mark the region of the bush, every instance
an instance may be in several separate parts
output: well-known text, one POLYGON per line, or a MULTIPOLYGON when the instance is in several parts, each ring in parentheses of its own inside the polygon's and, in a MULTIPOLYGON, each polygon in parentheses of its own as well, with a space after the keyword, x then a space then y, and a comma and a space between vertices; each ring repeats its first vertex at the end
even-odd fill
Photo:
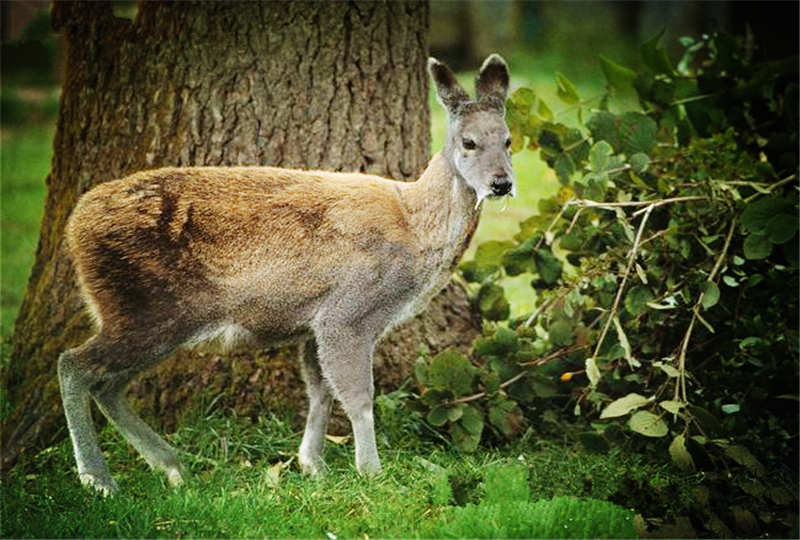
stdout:
POLYGON ((477 505, 469 504, 462 508, 451 508, 452 512, 445 513, 443 523, 433 536, 439 538, 575 538, 639 538, 633 525, 635 513, 608 502, 593 500, 582 500, 564 496, 534 502, 530 502, 527 486, 527 471, 521 467, 500 467, 491 469, 487 473, 486 499, 477 505))
POLYGON ((761 478, 765 463, 796 468, 798 371, 798 58, 758 63, 751 58, 752 44, 725 34, 684 41, 686 52, 676 69, 660 44, 663 31, 641 46, 644 67, 640 73, 601 57, 609 92, 595 100, 582 100, 572 82, 557 73, 558 98, 582 119, 587 103, 597 103, 581 129, 568 127, 532 89, 520 88, 508 99, 507 116, 516 151, 538 151, 563 185, 555 196, 540 202, 539 213, 520 223, 520 231, 512 240, 485 242, 459 270, 473 288, 475 305, 484 314, 485 333, 475 342, 470 358, 451 352, 419 362, 415 371, 420 398, 417 404, 432 426, 447 430, 455 446, 469 452, 486 443, 512 439, 529 427, 540 432, 567 430, 589 449, 600 451, 624 442, 631 450, 660 452, 684 471, 723 460, 761 478), (502 279, 529 273, 535 311, 511 321, 502 279), (617 112, 610 109, 610 95, 625 90, 636 91, 642 110, 617 112))

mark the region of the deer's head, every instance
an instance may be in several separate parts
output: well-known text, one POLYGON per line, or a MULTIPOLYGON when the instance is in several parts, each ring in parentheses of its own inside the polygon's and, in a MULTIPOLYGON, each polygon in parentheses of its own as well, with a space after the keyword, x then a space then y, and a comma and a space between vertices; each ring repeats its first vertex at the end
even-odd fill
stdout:
POLYGON ((456 80, 451 70, 444 64, 433 58, 429 59, 428 67, 436 88, 438 99, 448 112, 448 124, 444 155, 460 179, 475 191, 479 203, 487 197, 513 196, 515 192, 515 181, 511 164, 510 133, 505 121, 505 104, 509 83, 509 75, 506 63, 499 55, 493 54, 484 61, 476 80, 476 99, 472 99, 456 80))

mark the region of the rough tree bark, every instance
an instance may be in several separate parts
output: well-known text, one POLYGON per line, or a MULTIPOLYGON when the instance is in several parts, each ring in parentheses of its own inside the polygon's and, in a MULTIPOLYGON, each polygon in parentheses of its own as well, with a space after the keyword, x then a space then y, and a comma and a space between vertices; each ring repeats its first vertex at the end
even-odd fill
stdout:
MULTIPOLYGON (((73 268, 62 243, 62 230, 78 196, 97 184, 143 169, 169 165, 259 165, 365 171, 399 179, 415 179, 428 159, 429 124, 425 62, 427 54, 428 5, 420 2, 253 2, 141 3, 135 21, 115 18, 109 3, 55 2, 51 12, 53 27, 63 32, 66 50, 60 110, 38 254, 15 331, 10 365, 2 377, 12 412, 2 426, 3 469, 10 467, 24 449, 40 447, 65 434, 55 364, 60 352, 85 340, 93 331, 75 289, 73 268)), ((133 383, 129 395, 148 420, 169 431, 190 407, 212 403, 235 408, 239 414, 255 416, 268 407, 287 406, 305 411, 303 388, 291 350, 228 357, 182 352, 133 383)), ((464 292, 452 285, 448 294, 438 296, 429 311, 387 337, 376 355, 376 382, 379 389, 393 389, 409 373, 421 343, 434 352, 450 346, 467 347, 476 331, 464 292)))

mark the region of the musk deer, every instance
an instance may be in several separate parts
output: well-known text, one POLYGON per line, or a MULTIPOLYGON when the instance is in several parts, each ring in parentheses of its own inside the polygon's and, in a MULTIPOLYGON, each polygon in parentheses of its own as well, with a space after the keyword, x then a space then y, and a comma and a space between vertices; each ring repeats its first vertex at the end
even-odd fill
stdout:
POLYGON ((304 472, 317 475, 325 466, 322 455, 326 428, 334 397, 340 401, 353 427, 356 468, 360 474, 378 473, 381 469, 374 434, 372 360, 374 344, 394 325, 416 314, 444 287, 476 228, 483 199, 515 194, 509 132, 503 116, 510 75, 502 57, 492 54, 484 63, 476 80, 477 99, 471 99, 444 64, 432 58, 427 63, 440 101, 449 114, 446 143, 416 182, 398 182, 367 174, 292 170, 268 167, 198 167, 149 170, 96 186, 79 200, 68 223, 66 237, 84 300, 97 323, 98 333, 81 346, 62 353, 58 365, 61 394, 81 481, 107 496, 118 489, 101 454, 90 413, 90 398, 152 467, 163 470, 173 486, 183 481, 176 452, 131 409, 123 394, 129 380, 182 346, 214 342, 226 349, 238 343, 264 347, 288 341, 301 342, 300 359, 310 405, 298 461, 304 472))

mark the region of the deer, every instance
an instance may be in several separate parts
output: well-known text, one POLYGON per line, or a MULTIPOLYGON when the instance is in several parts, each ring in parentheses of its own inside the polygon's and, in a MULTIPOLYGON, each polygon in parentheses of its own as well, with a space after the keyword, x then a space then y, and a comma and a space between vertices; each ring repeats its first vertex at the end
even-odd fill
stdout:
POLYGON ((132 378, 182 347, 213 346, 227 352, 236 347, 269 347, 296 342, 309 405, 305 428, 297 456, 301 472, 314 476, 327 472, 323 456, 326 428, 335 398, 339 401, 352 426, 357 473, 368 477, 382 472, 374 430, 372 354, 376 343, 392 328, 423 310, 431 298, 447 285, 477 226, 484 199, 516 195, 505 107, 509 84, 509 69, 501 56, 492 53, 482 65, 476 78, 476 99, 470 97, 445 64, 431 57, 427 65, 439 102, 447 111, 447 133, 443 149, 432 157, 420 177, 412 182, 396 181, 369 174, 239 166, 170 167, 137 172, 122 179, 102 182, 79 197, 64 233, 81 295, 98 331, 79 347, 64 351, 57 360, 60 391, 81 483, 108 497, 119 490, 102 455, 89 409, 91 400, 152 468, 163 472, 171 485, 181 485, 186 472, 179 463, 177 452, 135 413, 123 394, 132 378))

